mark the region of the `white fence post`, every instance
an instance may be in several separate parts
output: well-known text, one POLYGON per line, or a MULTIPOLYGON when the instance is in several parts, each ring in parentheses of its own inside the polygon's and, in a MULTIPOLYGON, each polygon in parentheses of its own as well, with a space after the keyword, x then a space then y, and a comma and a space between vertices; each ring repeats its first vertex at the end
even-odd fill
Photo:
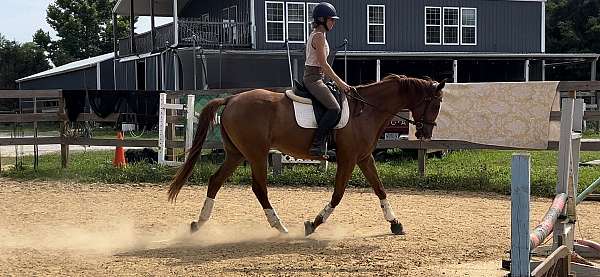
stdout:
MULTIPOLYGON (((572 143, 571 147, 572 151, 573 185, 574 197, 576 198, 578 194, 579 172, 580 149, 581 145, 581 134, 584 128, 583 119, 585 108, 585 103, 583 99, 576 99, 574 104, 573 121, 573 131, 575 132, 572 138, 572 143)), ((576 200, 574 205, 577 205, 576 200)))
POLYGON ((159 145, 158 162, 161 164, 176 165, 180 163, 176 161, 165 161, 166 151, 166 138, 167 116, 167 110, 186 110, 186 122, 185 145, 185 157, 187 160, 188 153, 193 143, 195 118, 195 95, 187 95, 187 105, 179 104, 167 104, 167 93, 160 93, 159 110, 159 145))
POLYGON ((454 83, 458 83, 458 60, 453 60, 453 81, 454 83))
POLYGON ((524 65, 524 80, 525 82, 529 82, 530 80, 530 60, 525 60, 524 65))
POLYGON ((376 80, 377 82, 381 81, 381 61, 382 60, 378 59, 376 61, 376 80))
MULTIPOLYGON (((571 198, 572 194, 570 194, 569 184, 573 181, 570 177, 572 177, 572 138, 574 106, 575 100, 574 98, 567 98, 562 100, 560 133, 559 152, 558 166, 559 164, 558 179, 556 190, 556 194, 567 193, 568 197, 566 206, 563 210, 562 216, 568 216, 570 202, 574 203, 575 199, 571 198)), ((572 244, 567 237, 565 242, 565 235, 572 233, 568 224, 555 224, 553 232, 553 249, 557 248, 561 242, 569 247, 569 251, 573 249, 572 244)))
POLYGON ((159 143, 158 160, 159 164, 165 164, 166 146, 166 108, 165 108, 167 96, 166 93, 160 93, 159 110, 159 143))
POLYGON ((191 149, 193 141, 194 133, 195 111, 195 95, 192 94, 187 96, 186 115, 186 125, 185 148, 185 154, 186 160, 187 160, 189 149, 191 149))

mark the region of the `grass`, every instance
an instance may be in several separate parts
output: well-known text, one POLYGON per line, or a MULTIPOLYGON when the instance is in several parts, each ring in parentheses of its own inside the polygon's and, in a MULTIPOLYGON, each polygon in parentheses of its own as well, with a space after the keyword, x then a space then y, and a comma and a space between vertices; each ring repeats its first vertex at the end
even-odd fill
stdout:
POLYGON ((600 131, 597 131, 600 129, 598 125, 600 122, 592 121, 588 121, 587 124, 586 129, 583 133, 583 138, 594 139, 600 139, 600 131))
MULTIPOLYGON (((513 151, 453 151, 442 158, 429 158, 427 165, 427 176, 422 178, 417 175, 417 161, 403 157, 399 151, 391 152, 386 160, 378 162, 377 166, 380 177, 386 187, 395 187, 438 190, 490 192, 508 194, 510 190, 510 162, 513 151)), ((126 184, 149 183, 165 183, 171 180, 176 168, 142 163, 128 165, 125 169, 114 168, 111 161, 114 154, 110 151, 89 151, 87 152, 72 153, 68 169, 60 169, 60 154, 41 155, 38 170, 32 168, 32 157, 23 157, 23 167, 5 169, 0 175, 6 177, 21 180, 65 180, 90 183, 119 183, 126 184)), ((304 186, 332 186, 335 175, 335 164, 325 171, 313 166, 298 166, 286 167, 282 175, 276 176, 269 174, 269 185, 304 186)), ((531 153, 532 157, 532 194, 539 196, 550 196, 554 194, 557 177, 557 151, 536 151, 531 153)), ((188 183, 195 185, 205 184, 211 174, 216 171, 220 163, 219 158, 206 156, 197 166, 188 183)), ((240 166, 229 180, 229 184, 246 185, 251 182, 249 166, 240 166)), ((581 166, 580 171, 580 190, 600 176, 598 168, 581 166)), ((361 172, 356 168, 348 185, 356 187, 369 187, 361 172)), ((600 159, 600 152, 581 152, 581 160, 586 161, 600 159)), ((16 163, 14 158, 6 158, 1 161, 3 165, 16 163)))
POLYGON ((600 139, 600 132, 596 132, 592 130, 588 130, 583 133, 583 137, 585 138, 592 139, 600 139))

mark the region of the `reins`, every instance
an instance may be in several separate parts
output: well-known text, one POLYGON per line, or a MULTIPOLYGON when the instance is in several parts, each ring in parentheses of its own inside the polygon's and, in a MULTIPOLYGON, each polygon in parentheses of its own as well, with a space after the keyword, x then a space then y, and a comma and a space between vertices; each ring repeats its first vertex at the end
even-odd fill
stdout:
MULTIPOLYGON (((434 122, 426 122, 423 120, 415 121, 399 115, 382 109, 370 103, 362 96, 358 93, 356 88, 355 87, 351 87, 351 93, 347 94, 347 96, 361 103, 371 107, 378 111, 403 120, 409 123, 414 125, 418 128, 422 128, 423 126, 424 125, 428 125, 434 126, 438 125, 434 122)), ((363 112, 361 107, 359 114, 363 112)), ((424 99, 425 102, 428 99, 424 99)), ((428 100, 431 102, 432 100, 433 99, 428 100)))

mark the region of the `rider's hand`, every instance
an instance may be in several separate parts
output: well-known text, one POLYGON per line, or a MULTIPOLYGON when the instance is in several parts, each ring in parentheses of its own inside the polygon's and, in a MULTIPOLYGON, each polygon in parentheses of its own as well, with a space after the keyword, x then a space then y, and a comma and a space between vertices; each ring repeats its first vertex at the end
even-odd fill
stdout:
POLYGON ((338 88, 343 92, 347 93, 350 92, 351 88, 349 85, 342 80, 338 80, 340 81, 337 84, 338 88))

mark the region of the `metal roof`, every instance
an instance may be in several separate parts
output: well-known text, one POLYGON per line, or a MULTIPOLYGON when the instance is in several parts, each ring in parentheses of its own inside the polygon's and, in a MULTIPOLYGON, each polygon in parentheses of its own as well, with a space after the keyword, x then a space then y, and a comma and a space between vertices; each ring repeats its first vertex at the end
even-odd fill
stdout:
POLYGON ((114 52, 106 54, 70 63, 57 67, 29 76, 16 80, 16 82, 21 82, 28 81, 65 73, 87 68, 94 67, 99 63, 100 63, 114 58, 114 52))
MULTIPOLYGON (((152 0, 155 4, 155 16, 168 17, 173 17, 173 8, 174 0, 152 0)), ((134 12, 136 16, 151 16, 151 8, 150 1, 146 0, 134 0, 134 12)), ((131 0, 119 0, 113 9, 113 13, 124 16, 130 16, 130 10, 131 0)), ((180 11, 192 0, 177 0, 178 6, 178 10, 180 11)))

